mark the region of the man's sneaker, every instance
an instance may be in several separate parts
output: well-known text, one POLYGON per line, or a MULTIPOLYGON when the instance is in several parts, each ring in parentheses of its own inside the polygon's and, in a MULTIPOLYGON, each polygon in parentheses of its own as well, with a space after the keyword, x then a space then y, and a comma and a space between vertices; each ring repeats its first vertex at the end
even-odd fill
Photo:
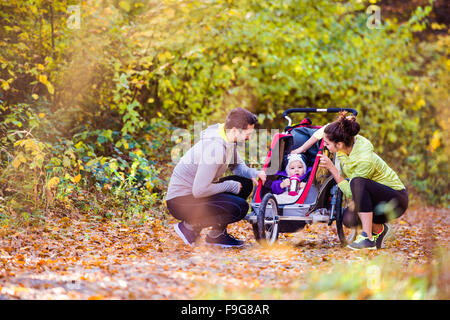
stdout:
POLYGON ((374 240, 370 240, 365 232, 362 232, 357 238, 355 241, 347 245, 347 247, 353 250, 357 250, 364 249, 374 250, 377 248, 374 240))
POLYGON ((380 249, 384 247, 384 243, 391 231, 390 232, 390 228, 387 224, 383 224, 383 229, 380 233, 376 234, 373 233, 373 238, 376 243, 377 250, 378 249, 380 249))
POLYGON ((244 241, 236 239, 228 234, 226 230, 226 228, 223 233, 222 233, 216 237, 213 237, 208 234, 205 239, 205 242, 210 245, 212 245, 224 247, 241 247, 244 245, 244 241))
POLYGON ((181 222, 173 226, 176 232, 181 238, 184 242, 186 244, 192 246, 195 241, 196 241, 200 234, 199 232, 194 230, 190 230, 185 226, 183 222, 181 222))

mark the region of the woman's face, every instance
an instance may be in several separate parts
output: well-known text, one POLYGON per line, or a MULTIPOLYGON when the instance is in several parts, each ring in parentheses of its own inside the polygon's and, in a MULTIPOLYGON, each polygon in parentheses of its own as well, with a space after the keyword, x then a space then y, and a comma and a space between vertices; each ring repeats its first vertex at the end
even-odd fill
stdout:
POLYGON ((289 175, 291 176, 296 174, 300 176, 304 174, 305 172, 305 170, 302 163, 299 161, 292 161, 289 165, 289 175))
POLYGON ((323 138, 324 142, 324 146, 332 153, 334 153, 341 150, 344 146, 345 145, 341 142, 335 143, 329 140, 326 134, 324 134, 323 138))

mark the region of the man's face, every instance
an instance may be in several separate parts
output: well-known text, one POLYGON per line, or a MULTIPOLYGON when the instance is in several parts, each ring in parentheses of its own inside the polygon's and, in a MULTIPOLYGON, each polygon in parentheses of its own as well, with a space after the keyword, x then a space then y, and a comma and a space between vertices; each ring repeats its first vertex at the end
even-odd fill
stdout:
POLYGON ((240 129, 234 128, 231 130, 235 130, 235 141, 239 143, 240 142, 245 142, 245 141, 250 139, 252 133, 253 133, 255 125, 247 125, 247 128, 245 129, 240 129))

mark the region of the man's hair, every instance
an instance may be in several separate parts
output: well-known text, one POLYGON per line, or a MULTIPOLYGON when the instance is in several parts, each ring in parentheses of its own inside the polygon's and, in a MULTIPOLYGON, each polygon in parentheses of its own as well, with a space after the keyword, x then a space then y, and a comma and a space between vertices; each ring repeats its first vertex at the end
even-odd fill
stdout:
POLYGON ((256 125, 257 123, 257 117, 252 113, 240 107, 231 110, 227 116, 225 123, 225 129, 231 129, 234 127, 238 129, 247 129, 248 125, 256 125))

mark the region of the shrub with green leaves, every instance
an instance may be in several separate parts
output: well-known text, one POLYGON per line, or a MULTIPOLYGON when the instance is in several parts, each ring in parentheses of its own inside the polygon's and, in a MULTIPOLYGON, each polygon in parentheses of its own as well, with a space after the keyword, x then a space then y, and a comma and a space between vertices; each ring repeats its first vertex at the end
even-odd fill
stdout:
MULTIPOLYGON (((351 107, 358 110, 363 135, 374 141, 375 149, 399 174, 402 180, 432 203, 448 204, 448 120, 448 92, 444 88, 448 87, 448 35, 421 42, 414 36, 426 28, 430 6, 416 9, 405 23, 383 18, 381 28, 368 28, 367 3, 355 0, 338 2, 281 0, 269 1, 220 0, 144 1, 139 0, 78 2, 69 0, 45 1, 2 1, 0 14, 0 126, 2 149, 1 179, 15 185, 29 186, 36 194, 31 206, 51 207, 57 201, 88 209, 83 193, 91 194, 92 202, 101 201, 101 195, 118 207, 127 208, 129 199, 135 199, 135 208, 148 207, 162 200, 171 171, 170 154, 174 142, 168 139, 176 127, 191 128, 194 121, 221 122, 232 107, 244 107, 257 114, 266 128, 283 128, 285 121, 279 117, 288 107, 351 107), (14 146, 30 132, 35 142, 45 145, 45 156, 37 155, 43 175, 13 174, 11 163, 26 159, 27 165, 34 162, 14 146), (79 18, 80 26, 72 24, 73 18, 79 18), (69 6, 76 6, 81 10, 69 11, 69 6), (44 187, 51 181, 54 189, 44 187)), ((331 117, 313 117, 314 123, 321 124, 331 121, 331 117)), ((25 188, 5 188, 19 193, 26 193, 25 188)))

